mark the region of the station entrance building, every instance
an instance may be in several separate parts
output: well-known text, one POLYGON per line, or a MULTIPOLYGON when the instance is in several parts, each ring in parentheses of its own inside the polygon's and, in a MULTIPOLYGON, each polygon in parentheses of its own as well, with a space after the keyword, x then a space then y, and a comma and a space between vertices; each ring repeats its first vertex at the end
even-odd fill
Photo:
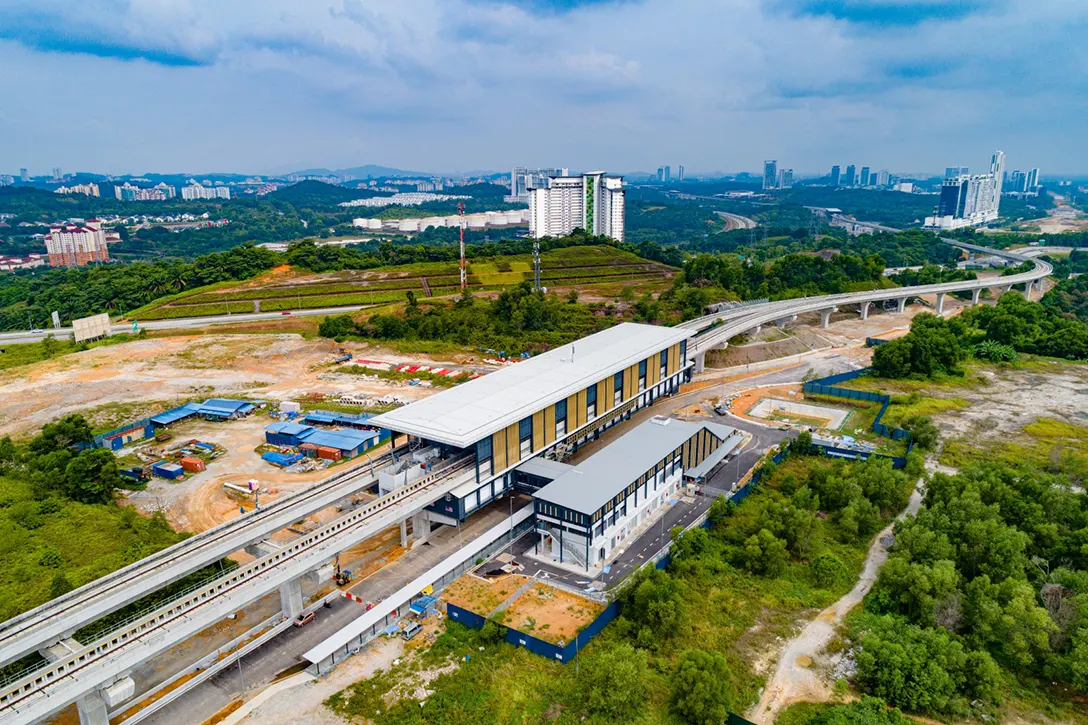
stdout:
MULTIPOLYGON (((518 465, 564 448, 567 453, 664 395, 673 394, 692 374, 693 368, 686 355, 687 340, 694 334, 691 330, 632 323, 623 323, 369 420, 368 424, 410 437, 422 473, 430 459, 470 459, 476 475, 428 508, 440 517, 459 520, 513 488, 518 465)), ((404 482, 412 480, 405 471, 404 482)))

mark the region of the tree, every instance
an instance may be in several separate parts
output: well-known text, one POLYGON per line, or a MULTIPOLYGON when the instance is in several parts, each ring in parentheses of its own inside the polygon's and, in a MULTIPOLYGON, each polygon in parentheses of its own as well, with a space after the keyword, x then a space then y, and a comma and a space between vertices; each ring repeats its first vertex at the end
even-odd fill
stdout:
POLYGON ((783 540, 778 538, 768 529, 764 528, 746 540, 744 546, 746 558, 746 565, 751 571, 775 577, 783 571, 788 560, 787 543, 783 540))
POLYGON ((86 503, 107 503, 111 501, 113 492, 121 483, 115 456, 109 450, 98 448, 83 451, 68 464, 65 470, 65 492, 71 499, 86 503))
POLYGON ((818 584, 823 587, 831 587, 843 581, 847 574, 846 567, 840 559, 833 554, 824 552, 815 558, 810 567, 818 584))
POLYGON ((44 358, 49 359, 53 357, 56 354, 58 347, 57 341, 52 334, 48 334, 41 342, 42 354, 44 358))
POLYGON ((695 725, 721 725, 728 717, 732 701, 732 675, 726 659, 719 653, 700 650, 688 650, 681 655, 677 668, 672 678, 672 707, 684 720, 695 725))
POLYGON ((347 314, 333 316, 326 316, 320 324, 318 332, 320 336, 328 338, 341 339, 356 331, 356 326, 352 317, 347 314))
POLYGON ((624 591, 626 598, 623 608, 623 616, 639 627, 637 638, 640 647, 652 648, 678 632, 685 622, 686 608, 681 581, 662 570, 650 569, 637 575, 638 579, 624 591))
POLYGON ((603 716, 614 722, 629 722, 635 719, 644 707, 648 697, 646 682, 648 669, 646 651, 637 649, 627 642, 609 647, 603 647, 586 660, 584 667, 586 680, 585 687, 587 706, 592 713, 603 716))
POLYGON ((44 426, 39 436, 32 440, 29 447, 32 454, 43 454, 70 448, 93 440, 92 430, 88 422, 80 414, 69 414, 60 420, 44 426))
POLYGON ((916 415, 908 418, 902 422, 901 427, 911 433, 914 443, 923 450, 930 451, 936 449, 939 439, 940 431, 928 416, 916 415))
POLYGON ((579 291, 576 289, 572 289, 568 291, 566 298, 569 304, 577 304, 579 297, 579 291))
POLYGON ((75 588, 69 580, 63 570, 59 570, 54 573, 51 584, 50 591, 50 598, 54 599, 61 596, 75 588))

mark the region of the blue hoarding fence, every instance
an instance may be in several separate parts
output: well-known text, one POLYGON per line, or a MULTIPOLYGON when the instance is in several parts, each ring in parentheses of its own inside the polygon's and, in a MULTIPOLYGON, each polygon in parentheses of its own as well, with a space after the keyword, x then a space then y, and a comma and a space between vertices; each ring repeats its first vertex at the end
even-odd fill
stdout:
MULTIPOLYGON (((498 623, 494 623, 504 631, 504 640, 510 644, 521 647, 546 658, 564 663, 572 661, 580 651, 616 617, 619 611, 619 603, 614 601, 610 604, 570 642, 560 645, 548 642, 498 623)), ((452 604, 447 604, 447 614, 451 619, 471 628, 481 630, 488 620, 480 615, 452 604)))

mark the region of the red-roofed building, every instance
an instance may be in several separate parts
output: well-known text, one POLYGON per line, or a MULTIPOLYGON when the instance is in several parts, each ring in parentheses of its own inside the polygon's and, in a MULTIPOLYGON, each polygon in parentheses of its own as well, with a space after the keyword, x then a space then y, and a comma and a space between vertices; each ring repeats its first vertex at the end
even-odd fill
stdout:
POLYGON ((46 238, 46 244, 50 267, 83 266, 95 262, 109 261, 107 244, 110 236, 115 236, 115 232, 104 232, 99 219, 90 219, 80 225, 70 223, 51 226, 50 231, 46 238))

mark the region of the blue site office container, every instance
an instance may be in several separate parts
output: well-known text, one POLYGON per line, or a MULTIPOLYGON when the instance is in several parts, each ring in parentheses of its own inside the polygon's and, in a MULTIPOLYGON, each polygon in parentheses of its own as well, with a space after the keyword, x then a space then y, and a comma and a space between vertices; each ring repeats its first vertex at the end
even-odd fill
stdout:
POLYGON ((180 479, 184 474, 183 468, 177 464, 165 461, 159 461, 152 465, 152 473, 157 476, 172 480, 180 479))

